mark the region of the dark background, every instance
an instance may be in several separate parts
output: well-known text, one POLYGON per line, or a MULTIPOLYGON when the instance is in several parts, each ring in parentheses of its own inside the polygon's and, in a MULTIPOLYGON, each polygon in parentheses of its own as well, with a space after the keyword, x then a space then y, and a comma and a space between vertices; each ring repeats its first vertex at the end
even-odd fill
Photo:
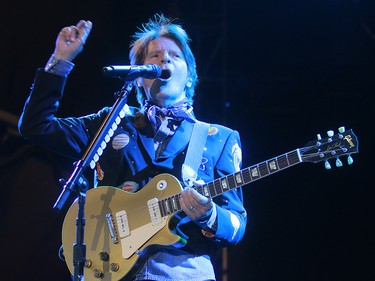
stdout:
MULTIPOLYGON (((67 178, 72 172, 72 161, 51 153, 24 140, 17 135, 15 124, 21 112, 37 67, 43 67, 53 50, 55 37, 62 27, 76 23, 81 19, 90 19, 94 25, 84 51, 75 61, 76 66, 70 76, 59 112, 59 116, 77 116, 98 111, 102 106, 114 104, 113 93, 122 87, 121 81, 103 77, 101 70, 103 66, 114 64, 128 64, 129 38, 139 26, 156 12, 179 18, 192 39, 192 48, 196 56, 200 81, 197 90, 195 109, 197 116, 204 121, 227 125, 241 132, 244 168, 295 149, 316 138, 317 132, 325 136, 327 131, 344 125, 358 136, 360 154, 353 155, 354 165, 348 166, 343 156, 344 167, 325 170, 323 163, 315 164, 305 163, 244 187, 245 203, 249 217, 247 232, 242 242, 222 255, 227 262, 227 268, 221 266, 221 256, 217 257, 218 278, 229 281, 242 280, 260 281, 277 280, 375 280, 374 267, 374 197, 372 177, 373 152, 370 146, 374 138, 375 44, 375 8, 372 0, 292 1, 210 1, 191 0, 187 1, 69 1, 55 2, 39 1, 12 1, 1 9, 0 78, 1 147, 0 154, 1 273, 5 280, 68 280, 69 273, 64 262, 58 259, 57 252, 61 242, 61 226, 66 209, 57 214, 51 209, 60 193, 59 178, 67 178)), ((135 95, 130 97, 130 103, 136 106, 135 95)))

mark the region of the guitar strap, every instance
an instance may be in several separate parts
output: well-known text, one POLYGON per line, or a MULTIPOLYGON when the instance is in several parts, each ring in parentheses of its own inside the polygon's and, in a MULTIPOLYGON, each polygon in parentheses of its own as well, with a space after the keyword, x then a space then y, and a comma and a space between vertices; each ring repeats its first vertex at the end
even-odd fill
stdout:
POLYGON ((182 166, 182 178, 185 185, 190 187, 193 185, 193 181, 196 180, 199 166, 201 163, 202 156, 208 134, 208 130, 210 126, 210 124, 200 121, 196 120, 193 129, 190 141, 188 147, 186 155, 184 164, 182 166))

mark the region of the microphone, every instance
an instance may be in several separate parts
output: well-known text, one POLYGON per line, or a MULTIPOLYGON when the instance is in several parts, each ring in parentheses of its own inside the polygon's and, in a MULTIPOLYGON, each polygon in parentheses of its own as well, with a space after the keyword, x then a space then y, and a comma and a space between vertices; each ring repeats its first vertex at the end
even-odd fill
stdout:
POLYGON ((170 70, 162 70, 160 66, 153 64, 148 64, 146 65, 113 65, 104 67, 102 71, 104 75, 115 78, 119 78, 125 81, 131 81, 141 77, 144 78, 153 79, 157 78, 168 79, 171 75, 170 70))

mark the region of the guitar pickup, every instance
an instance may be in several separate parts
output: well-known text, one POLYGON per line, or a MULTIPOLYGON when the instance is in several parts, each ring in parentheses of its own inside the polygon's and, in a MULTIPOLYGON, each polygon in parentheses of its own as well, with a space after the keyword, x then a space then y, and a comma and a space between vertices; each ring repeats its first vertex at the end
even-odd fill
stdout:
POLYGON ((123 238, 130 235, 130 229, 129 227, 127 214, 125 210, 123 210, 116 213, 116 220, 119 234, 120 238, 123 238))
POLYGON ((153 199, 148 200, 147 204, 148 206, 150 216, 152 224, 153 225, 157 225, 161 223, 162 221, 160 209, 157 198, 153 198, 153 199))

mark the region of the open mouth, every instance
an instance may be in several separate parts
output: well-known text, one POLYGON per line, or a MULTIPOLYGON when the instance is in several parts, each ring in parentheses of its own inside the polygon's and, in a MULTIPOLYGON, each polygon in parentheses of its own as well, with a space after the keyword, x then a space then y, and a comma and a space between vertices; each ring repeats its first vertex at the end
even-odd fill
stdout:
POLYGON ((161 74, 159 78, 162 81, 166 81, 170 80, 171 76, 171 71, 168 69, 163 69, 161 74))

